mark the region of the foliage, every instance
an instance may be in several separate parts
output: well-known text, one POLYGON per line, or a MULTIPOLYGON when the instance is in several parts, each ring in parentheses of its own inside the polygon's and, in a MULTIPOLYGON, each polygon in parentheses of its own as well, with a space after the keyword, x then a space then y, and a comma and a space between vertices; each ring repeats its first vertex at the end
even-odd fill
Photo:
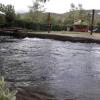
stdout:
POLYGON ((5 5, 0 3, 0 11, 5 12, 5 5))
MULTIPOLYGON (((4 26, 7 27, 20 27, 28 29, 31 29, 36 31, 40 30, 42 31, 46 31, 48 27, 48 14, 43 12, 45 12, 44 6, 45 2, 50 1, 48 0, 33 0, 35 1, 31 4, 33 5, 29 7, 29 12, 22 14, 15 14, 15 11, 14 6, 10 5, 5 5, 0 3, 0 11, 4 12, 7 15, 3 16, 0 15, 0 27, 4 26), (6 25, 3 25, 4 24, 6 25)), ((58 17, 52 14, 51 15, 51 20, 52 30, 56 30, 55 31, 59 30, 63 30, 66 25, 71 26, 75 23, 74 22, 81 20, 87 22, 90 27, 91 23, 91 17, 90 10, 88 13, 88 11, 86 12, 83 7, 82 4, 79 4, 77 7, 73 2, 70 6, 70 10, 66 15, 66 17, 63 13, 64 17, 64 18, 59 17, 59 14, 58 17)), ((100 21, 96 19, 95 22, 100 25, 100 21)))
MULTIPOLYGON (((0 15, 0 25, 4 24, 5 22, 5 16, 4 15, 0 15)), ((1 4, 0 5, 0 11, 4 12, 5 10, 5 5, 1 4)))
POLYGON ((4 16, 0 15, 0 25, 2 25, 6 23, 5 18, 4 16))
POLYGON ((38 0, 41 2, 46 2, 50 0, 48 0, 38 0))
MULTIPOLYGON (((32 22, 33 21, 39 22, 41 18, 41 13, 43 13, 45 9, 44 10, 44 6, 42 2, 41 4, 41 0, 37 0, 33 1, 32 7, 31 5, 29 8, 29 12, 27 18, 28 16, 28 20, 29 18, 32 22)), ((44 0, 42 0, 42 1, 43 1, 44 0)))
POLYGON ((40 2, 40 0, 35 0, 34 2, 33 0, 33 5, 28 8, 33 12, 42 11, 44 11, 43 6, 44 8, 43 3, 40 2))
POLYGON ((6 84, 3 77, 1 77, 0 84, 0 100, 15 100, 17 98, 15 96, 16 92, 15 91, 11 92, 10 91, 6 86, 6 84))
POLYGON ((10 5, 7 5, 5 8, 6 19, 7 23, 10 23, 14 21, 15 19, 15 13, 14 6, 10 5))
POLYGON ((100 26, 100 20, 98 20, 97 25, 100 26))
POLYGON ((5 5, 0 3, 0 11, 4 12, 5 14, 5 16, 2 16, 3 21, 7 23, 12 24, 15 19, 15 11, 14 6, 10 5, 6 5, 5 7, 5 5))
POLYGON ((68 15, 64 21, 64 26, 65 24, 68 25, 73 25, 75 21, 76 22, 80 20, 84 21, 88 23, 89 26, 90 24, 91 17, 90 13, 86 12, 83 8, 82 4, 78 4, 78 8, 77 6, 74 6, 76 5, 72 3, 70 6, 71 7, 70 11, 68 15))

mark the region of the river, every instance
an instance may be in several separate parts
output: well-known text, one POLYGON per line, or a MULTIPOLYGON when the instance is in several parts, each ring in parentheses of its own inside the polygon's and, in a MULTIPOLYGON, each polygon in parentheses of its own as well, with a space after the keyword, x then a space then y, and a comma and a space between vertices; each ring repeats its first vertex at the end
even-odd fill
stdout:
POLYGON ((18 87, 22 86, 27 87, 29 86, 34 88, 35 89, 44 93, 44 92, 48 94, 53 95, 56 100, 100 100, 100 46, 99 44, 89 43, 73 43, 66 41, 67 42, 58 41, 47 39, 31 38, 17 39, 12 37, 8 37, 0 36, 0 73, 4 75, 5 79, 7 79, 9 84, 15 83, 13 84, 17 87, 18 87), (73 99, 68 99, 71 98, 73 99))

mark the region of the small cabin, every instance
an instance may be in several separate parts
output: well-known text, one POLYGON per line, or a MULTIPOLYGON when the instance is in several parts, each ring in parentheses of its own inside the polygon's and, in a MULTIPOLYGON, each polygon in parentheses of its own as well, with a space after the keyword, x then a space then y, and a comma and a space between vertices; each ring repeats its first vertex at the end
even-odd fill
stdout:
POLYGON ((87 23, 81 20, 80 20, 76 22, 75 22, 73 26, 74 31, 77 32, 88 32, 88 28, 89 28, 87 23))

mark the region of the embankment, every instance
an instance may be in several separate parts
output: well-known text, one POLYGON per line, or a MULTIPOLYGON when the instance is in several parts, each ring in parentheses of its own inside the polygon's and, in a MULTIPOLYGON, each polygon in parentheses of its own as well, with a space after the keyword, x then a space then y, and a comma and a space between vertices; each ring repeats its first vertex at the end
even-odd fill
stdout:
POLYGON ((41 32, 43 33, 39 32, 41 33, 37 32, 39 33, 35 32, 11 32, 7 31, 9 32, 0 31, 0 35, 9 36, 13 36, 19 38, 23 38, 28 37, 32 38, 36 37, 37 38, 41 38, 46 39, 44 38, 49 39, 53 39, 63 41, 79 42, 82 43, 100 43, 100 39, 93 38, 87 37, 79 36, 75 35, 77 36, 68 35, 65 35, 61 34, 63 35, 59 34, 54 34, 56 33, 52 34, 54 33, 50 34, 52 33, 47 33, 43 32, 45 33, 41 32))

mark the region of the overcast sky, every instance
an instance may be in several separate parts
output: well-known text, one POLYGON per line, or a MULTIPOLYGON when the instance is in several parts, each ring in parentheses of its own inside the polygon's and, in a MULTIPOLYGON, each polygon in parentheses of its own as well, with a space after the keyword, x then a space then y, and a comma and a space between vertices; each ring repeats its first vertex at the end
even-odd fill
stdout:
MULTIPOLYGON (((70 4, 73 3, 77 6, 79 3, 83 5, 83 8, 88 9, 100 9, 100 1, 98 0, 50 0, 49 2, 45 4, 46 11, 51 12, 60 13, 64 13, 68 11, 70 7, 70 4)), ((7 4, 11 4, 15 6, 15 10, 18 12, 23 12, 28 11, 28 6, 32 5, 32 0, 0 0, 0 3, 7 4)))

